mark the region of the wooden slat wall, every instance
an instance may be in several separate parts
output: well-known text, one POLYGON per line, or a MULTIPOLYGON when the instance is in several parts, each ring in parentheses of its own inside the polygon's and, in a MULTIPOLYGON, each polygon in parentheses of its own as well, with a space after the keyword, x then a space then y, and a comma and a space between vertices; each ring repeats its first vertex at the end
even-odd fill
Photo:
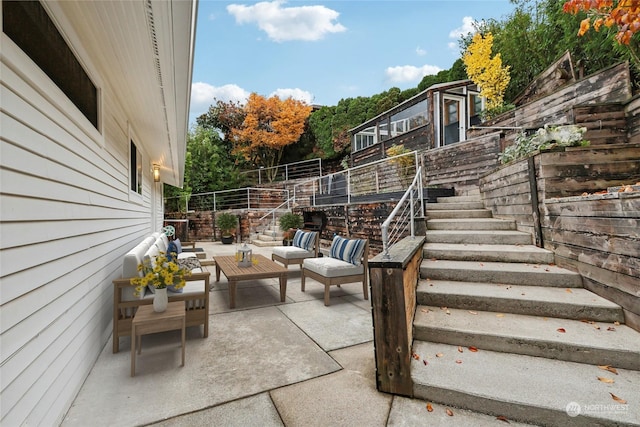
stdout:
POLYGON ((565 197, 580 195, 585 192, 590 193, 605 190, 610 187, 626 184, 634 184, 640 180, 640 144, 619 144, 590 147, 572 147, 560 152, 546 152, 536 156, 538 187, 543 193, 541 200, 545 198, 565 197))
POLYGON ((640 143, 640 95, 636 95, 635 97, 630 100, 627 104, 625 109, 625 113, 627 120, 628 142, 633 143, 640 143))
POLYGON ((534 234, 534 220, 531 199, 528 162, 524 159, 501 167, 494 172, 480 178, 479 186, 486 208, 491 209, 494 217, 501 218, 514 219, 519 230, 534 234))
POLYGON ((626 126, 626 121, 624 107, 623 103, 608 103, 574 107, 573 110, 574 123, 586 128, 584 139, 589 141, 591 146, 626 143, 628 140, 626 126))
POLYGON ((122 255, 152 230, 150 194, 154 187, 149 171, 150 164, 144 166, 143 198, 130 200, 128 180, 128 126, 126 118, 116 102, 116 96, 109 86, 101 87, 103 119, 103 140, 96 141, 81 123, 85 120, 70 102, 26 56, 1 33, 3 50, 1 67, 2 85, 0 180, 2 187, 0 226, 2 239, 0 276, 2 340, 1 390, 2 425, 58 425, 111 334, 112 298, 112 279, 120 276, 122 255))
POLYGON ((321 247, 327 248, 331 243, 335 233, 343 237, 369 239, 369 249, 370 257, 374 256, 382 251, 382 239, 380 226, 387 218, 395 207, 397 202, 380 202, 378 203, 363 203, 353 204, 349 206, 343 205, 334 205, 311 208, 294 209, 296 213, 321 211, 327 216, 327 224, 320 237, 321 241, 321 247))
POLYGON ((636 329, 640 330, 640 301, 638 297, 640 290, 640 195, 631 193, 621 195, 616 193, 602 196, 578 197, 558 199, 547 199, 544 204, 546 212, 542 219, 545 248, 555 251, 556 264, 577 270, 585 278, 584 283, 586 287, 606 298, 615 302, 625 308, 625 319, 628 324, 636 329))
POLYGON ((492 133, 475 138, 471 140, 428 151, 423 153, 423 161, 425 172, 425 185, 430 186, 454 187, 456 195, 463 195, 477 188, 479 184, 479 177, 498 166, 498 155, 500 148, 500 133, 492 133))
MULTIPOLYGON (((640 144, 624 144, 568 149, 564 152, 545 152, 534 155, 535 171, 541 231, 545 248, 554 251, 557 264, 578 271, 583 275, 585 286, 597 293, 621 305, 624 309, 627 323, 640 331, 640 300, 636 297, 640 291, 640 196, 636 193, 580 196, 585 191, 590 193, 605 190, 611 186, 640 182, 640 144)), ((480 179, 480 189, 486 206, 492 209, 494 216, 515 219, 519 229, 534 234, 535 228, 529 181, 529 161, 524 159, 502 167, 480 179)))

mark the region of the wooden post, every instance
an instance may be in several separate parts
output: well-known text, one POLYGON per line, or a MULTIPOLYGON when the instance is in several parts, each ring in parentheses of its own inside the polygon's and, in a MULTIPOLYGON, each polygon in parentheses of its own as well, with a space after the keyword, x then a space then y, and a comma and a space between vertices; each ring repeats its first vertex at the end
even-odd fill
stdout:
POLYGON ((374 344, 376 368, 376 383, 378 391, 413 397, 413 385, 410 372, 413 322, 416 306, 416 289, 419 277, 419 270, 422 259, 424 236, 406 238, 390 248, 391 260, 383 260, 383 254, 378 255, 369 261, 369 266, 373 323, 374 329, 374 344))

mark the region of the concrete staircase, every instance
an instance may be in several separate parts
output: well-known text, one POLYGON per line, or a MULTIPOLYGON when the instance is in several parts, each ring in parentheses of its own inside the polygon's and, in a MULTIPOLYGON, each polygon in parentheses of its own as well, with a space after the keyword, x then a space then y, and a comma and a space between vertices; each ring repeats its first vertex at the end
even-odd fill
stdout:
POLYGON ((252 244, 259 247, 266 247, 283 246, 283 232, 279 228, 279 223, 277 218, 275 224, 272 222, 271 218, 268 218, 263 220, 262 224, 256 227, 257 234, 252 235, 252 244))
POLYGON ((493 218, 478 196, 440 198, 437 203, 427 204, 427 236, 417 292, 418 305, 414 321, 414 342, 411 374, 416 398, 536 425, 563 426, 608 425, 640 425, 640 333, 624 325, 623 311, 619 306, 583 288, 581 275, 554 265, 552 252, 533 246, 530 234, 516 231, 515 221, 493 218))

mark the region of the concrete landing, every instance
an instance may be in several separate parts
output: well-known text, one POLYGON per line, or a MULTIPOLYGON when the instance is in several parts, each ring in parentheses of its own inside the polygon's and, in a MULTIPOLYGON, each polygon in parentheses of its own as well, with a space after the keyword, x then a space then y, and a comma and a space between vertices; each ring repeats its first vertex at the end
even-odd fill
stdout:
POLYGON ((618 426, 623 425, 640 426, 640 372, 618 369, 618 376, 600 369, 596 366, 535 357, 480 350, 473 352, 464 346, 460 354, 457 346, 420 342, 415 342, 413 350, 418 359, 412 359, 412 376, 415 382, 414 392, 417 397, 464 407, 513 420, 548 426, 558 426, 581 427, 589 425, 618 426), (628 402, 623 405, 612 398, 612 394, 628 402), (597 377, 610 378, 614 383, 600 382, 597 377))

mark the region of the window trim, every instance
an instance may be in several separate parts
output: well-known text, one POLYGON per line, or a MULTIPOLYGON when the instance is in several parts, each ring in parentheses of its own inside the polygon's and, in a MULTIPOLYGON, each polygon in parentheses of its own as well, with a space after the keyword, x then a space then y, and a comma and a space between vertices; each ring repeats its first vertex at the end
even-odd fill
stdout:
POLYGON ((140 139, 138 138, 131 125, 129 125, 127 144, 128 149, 127 164, 128 175, 127 183, 127 187, 130 201, 142 203, 143 199, 145 174, 144 159, 143 153, 141 149, 140 139), (136 166, 133 165, 133 159, 132 146, 135 147, 136 153, 136 166), (139 189, 139 191, 132 188, 134 176, 136 180, 135 184, 139 189))

